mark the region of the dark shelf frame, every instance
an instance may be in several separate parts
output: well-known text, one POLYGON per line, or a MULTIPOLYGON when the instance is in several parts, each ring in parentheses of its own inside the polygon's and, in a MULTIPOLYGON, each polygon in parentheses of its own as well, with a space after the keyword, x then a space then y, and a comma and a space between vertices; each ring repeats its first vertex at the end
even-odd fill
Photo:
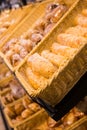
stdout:
POLYGON ((87 95, 87 72, 86 72, 77 83, 71 90, 63 99, 63 100, 54 107, 50 106, 40 99, 37 98, 33 99, 35 101, 43 107, 53 119, 57 121, 62 118, 65 114, 69 112, 70 110, 71 109, 79 103, 79 101, 87 95))

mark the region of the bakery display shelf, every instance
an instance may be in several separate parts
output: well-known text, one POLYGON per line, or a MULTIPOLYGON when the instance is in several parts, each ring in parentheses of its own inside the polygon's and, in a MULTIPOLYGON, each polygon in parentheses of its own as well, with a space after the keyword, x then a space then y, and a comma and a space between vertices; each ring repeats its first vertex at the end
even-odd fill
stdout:
POLYGON ((77 123, 75 126, 73 126, 72 130, 87 130, 87 119, 85 120, 84 121, 80 123, 78 121, 78 125, 77 123))
POLYGON ((0 87, 1 91, 0 89, 0 95, 4 93, 5 92, 9 91, 11 89, 8 87, 5 88, 3 87, 8 85, 8 81, 9 82, 13 79, 13 75, 9 75, 11 76, 6 77, 1 80, 0 81, 0 87))
POLYGON ((31 14, 33 11, 36 6, 37 8, 37 4, 32 4, 25 6, 21 8, 17 9, 13 11, 12 12, 9 17, 8 20, 9 21, 13 20, 15 22, 13 24, 9 26, 9 27, 6 31, 1 34, 3 35, 0 35, 0 44, 2 44, 5 40, 9 38, 9 36, 13 33, 11 32, 15 32, 13 31, 17 28, 18 24, 20 24, 26 16, 31 14))
POLYGON ((73 107, 77 105, 77 104, 83 97, 87 95, 87 71, 76 84, 67 95, 63 98, 61 102, 59 103, 54 107, 53 107, 50 105, 41 100, 42 99, 36 98, 32 98, 32 99, 43 107, 54 120, 58 121, 62 117, 68 112, 69 112, 69 110, 73 108, 73 107))
MULTIPOLYGON (((87 130, 87 116, 83 116, 83 117, 71 124, 71 125, 64 128, 63 127, 62 125, 59 125, 59 127, 56 126, 57 124, 54 126, 56 127, 50 128, 47 129, 47 130, 50 129, 55 130, 53 129, 58 130, 87 130), (85 129, 82 129, 83 128, 85 129)), ((37 128, 37 129, 42 130, 46 130, 46 129, 47 127, 47 122, 46 121, 38 127, 37 128)), ((52 123, 51 125, 53 125, 52 123)), ((54 121, 54 123, 55 123, 55 122, 54 121)))
MULTIPOLYGON (((15 122, 14 124, 13 121, 13 120, 15 120, 10 117, 9 116, 6 111, 8 109, 6 108, 5 107, 4 112, 5 116, 10 127, 14 129, 15 130, 26 130, 27 128, 32 129, 35 125, 35 127, 38 126, 43 122, 44 122, 44 121, 48 116, 48 114, 43 110, 45 109, 42 109, 38 111, 32 115, 30 115, 26 118, 20 121, 20 120, 15 122)), ((8 107, 10 108, 14 107, 15 104, 11 105, 8 107)))
MULTIPOLYGON (((34 27, 36 22, 42 18, 43 18, 47 5, 53 2, 53 0, 48 0, 50 1, 45 1, 39 4, 34 10, 31 14, 32 15, 27 16, 17 27, 11 34, 2 44, 0 48, 0 55, 4 60, 4 61, 8 66, 12 72, 16 72, 14 71, 18 68, 19 64, 23 61, 19 61, 17 65, 13 65, 8 59, 7 57, 6 59, 6 54, 5 56, 3 52, 2 49, 3 51, 3 46, 4 46, 12 39, 20 38, 20 36, 22 36, 24 31, 25 35, 27 31, 31 31, 34 27)), ((53 28, 57 25, 56 24, 60 22, 60 19, 64 19, 71 11, 76 6, 79 1, 80 0, 73 0, 72 4, 71 6, 70 4, 68 9, 58 21, 53 28)), ((48 35, 50 31, 49 31, 47 35, 48 35)), ((42 39, 45 39, 45 35, 44 38, 42 39)), ((68 8, 67 4, 66 5, 68 8)), ((40 43, 39 41, 38 44, 40 43)))
MULTIPOLYGON (((87 2, 86 0, 83 0, 79 1, 75 8, 57 25, 54 29, 41 43, 37 45, 37 47, 33 49, 19 66, 17 69, 16 74, 17 77, 28 93, 31 97, 35 97, 40 99, 42 100, 51 106, 56 106, 68 93, 80 79, 85 73, 87 70, 87 39, 84 37, 77 36, 73 35, 75 34, 66 36, 65 39, 65 42, 61 37, 61 43, 57 40, 58 35, 62 35, 62 32, 64 35, 68 35, 64 32, 70 27, 75 26, 74 20, 78 13, 79 15, 83 9, 87 8, 87 2), (68 53, 68 57, 67 55, 67 51, 60 55, 64 56, 64 58, 63 62, 58 61, 59 65, 58 68, 57 65, 54 64, 51 55, 49 59, 49 57, 50 53, 55 54, 57 53, 55 52, 57 51, 53 52, 52 48, 55 43, 60 43, 58 46, 60 48, 66 47, 70 47, 72 48, 70 52, 68 53), (49 70, 49 68, 50 64, 46 65, 44 60, 45 59, 47 60, 55 66, 51 66, 49 70), (79 39, 78 41, 78 43, 73 39, 79 39), (68 45, 65 44, 67 40, 68 42, 68 44, 68 45), (74 45, 75 42, 77 45, 77 47, 75 46, 74 45), (29 75, 32 74, 34 78, 31 78, 33 77, 29 75), (66 37, 68 37, 68 40, 67 39, 66 41, 66 37), (69 40, 70 40, 71 38, 71 42, 69 40), (36 64, 33 63, 36 62, 36 64), (42 65, 39 64, 42 63, 42 65), (73 49, 74 47, 74 51, 73 49), (35 81, 34 79, 35 77, 35 81)), ((59 51, 58 49, 59 55, 62 50, 61 48, 59 51)), ((56 50, 57 44, 53 49, 56 50)))
MULTIPOLYGON (((72 124, 66 127, 65 128, 64 130, 83 130, 84 127, 84 130, 86 130, 87 129, 87 116, 85 115, 79 118, 78 119, 78 120, 73 123, 72 124)), ((45 115, 44 113, 41 115, 40 119, 39 118, 37 118, 37 121, 40 124, 36 126, 35 128, 33 127, 33 129, 32 130, 34 130, 35 129, 36 130, 36 129, 45 130, 48 126, 47 126, 47 122, 49 117, 50 118, 49 116, 45 115), (44 119, 43 120, 41 118, 43 116, 44 119)), ((8 128, 6 127, 6 130, 24 130, 25 129, 26 130, 27 128, 29 128, 28 126, 24 128, 22 127, 12 129, 8 127, 8 128)), ((54 128, 57 130, 58 129, 59 130, 59 128, 61 127, 60 124, 59 127, 55 125, 55 127, 54 128)), ((7 122, 6 122, 6 119, 4 119, 7 126, 7 122)), ((35 122, 32 122, 32 124, 35 122)), ((86 105, 87 106, 87 105, 86 105)), ((79 110, 79 109, 78 110, 79 110)), ((65 117, 65 116, 64 116, 65 117)), ((4 117, 5 118, 5 117, 4 117)), ((34 121, 34 120, 33 120, 34 121)), ((36 120, 35 121, 36 121, 36 120)), ((54 121, 53 121, 54 122, 54 121)))
MULTIPOLYGON (((76 106, 79 101, 85 96, 87 96, 87 69, 86 67, 87 63, 85 54, 87 54, 87 41, 83 42, 83 45, 80 47, 79 52, 74 52, 78 55, 74 58, 74 55, 72 55, 70 65, 65 69, 67 70, 72 64, 72 66, 65 76, 66 78, 66 76, 69 78, 67 82, 71 82, 73 78, 72 77, 72 72, 70 72, 73 67, 74 67, 75 64, 76 69, 75 67, 75 74, 77 70, 81 71, 81 73, 79 73, 76 79, 78 80, 72 84, 74 84, 73 87, 70 88, 69 91, 67 89, 67 93, 63 92, 64 96, 63 95, 62 99, 58 99, 56 100, 56 96, 60 96, 60 94, 52 97, 52 101, 53 102, 49 103, 49 99, 47 101, 47 97, 49 98, 49 89, 48 89, 44 92, 47 92, 46 100, 44 100, 45 98, 44 99, 45 94, 43 94, 42 90, 41 90, 42 93, 36 94, 41 91, 40 90, 40 88, 38 92, 36 90, 32 91, 31 86, 25 81, 29 81, 26 78, 25 69, 27 64, 26 63, 27 58, 36 52, 40 53, 41 55, 41 51, 45 49, 49 49, 49 47, 51 44, 51 42, 55 40, 55 32, 59 34, 61 32, 65 30, 68 26, 73 25, 73 23, 71 22, 74 16, 73 11, 75 5, 75 9, 74 14, 77 9, 77 12, 80 12, 80 10, 78 11, 79 8, 77 4, 79 1, 81 8, 87 7, 87 5, 84 4, 87 3, 87 0, 83 0, 82 1, 81 1, 77 0, 75 4, 57 24, 45 38, 39 43, 35 49, 28 54, 22 63, 16 69, 12 68, 11 67, 7 60, 6 60, 4 55, 1 53, 2 58, 3 58, 5 63, 9 68, 12 72, 14 74, 10 76, 0 81, 0 85, 2 86, 6 84, 13 78, 13 75, 14 75, 16 79, 20 82, 23 88, 24 88, 28 95, 14 101, 13 102, 8 104, 9 105, 4 104, 2 98, 1 100, 1 95, 2 97, 4 96, 9 92, 12 90, 8 89, 3 92, 0 92, 0 109, 3 119, 4 124, 6 128, 6 130, 20 130, 33 129, 33 127, 38 130, 39 128, 42 130, 44 129, 45 130, 44 125, 42 128, 42 126, 47 118, 50 117, 47 115, 49 115, 56 121, 60 120, 63 116, 67 113, 75 106, 76 106), (20 118, 16 118, 17 114, 14 119, 13 117, 10 117, 5 108, 8 108, 8 110, 13 110, 13 113, 17 113, 15 112, 17 111, 14 112, 14 107, 21 103, 23 106, 23 99, 27 99, 25 98, 29 96, 35 102, 39 104, 42 108, 38 111, 32 115, 32 114, 25 118, 20 121, 19 122, 20 118), (70 24, 67 25, 67 20, 69 16, 68 17, 69 13, 71 18, 70 24), (51 41, 47 46, 44 42, 48 42, 51 41), (61 26, 63 25, 66 24, 63 29, 61 26), (75 63, 74 65, 73 64, 73 59, 75 63), (63 21, 65 18, 65 24, 63 21), (55 101, 53 101, 53 97, 54 98, 55 101), (18 119, 18 122, 16 122, 17 120, 15 119, 18 119), (81 6, 82 2, 83 1, 83 5, 82 4, 81 6), (59 31, 56 30, 59 29, 59 31), (50 38, 51 36, 52 38, 52 39, 50 38), (36 91, 35 94, 34 91, 35 91, 36 91), (13 72, 16 71, 15 73, 13 72), (29 89, 27 88, 30 87, 29 89), (30 93, 32 93, 33 91, 33 94, 30 93), (43 95, 38 95, 41 94, 43 95), (46 111, 43 110, 45 109, 46 111), (60 28, 59 26, 60 24, 60 28), (77 62, 78 60, 78 64, 77 62), (22 74, 22 78, 21 76, 22 74), (78 78, 79 76, 79 80, 78 78), (36 121, 37 119, 37 123, 36 121), (41 128, 40 126, 41 124, 41 128)), ((84 125, 87 129, 87 117, 85 114, 84 117, 78 120, 69 127, 64 130, 80 130, 84 129, 84 125), (80 127, 81 125, 81 129, 80 127)), ((14 31, 9 35, 10 32, 10 28, 9 31, 9 33, 7 31, 6 35, 4 35, 3 34, 2 42, 4 37, 4 36, 8 35, 10 36, 11 37, 16 36, 22 34, 21 30, 23 31, 21 28, 16 34, 15 32, 25 23, 27 30, 27 24, 25 21, 26 18, 26 20, 32 17, 31 16, 30 13, 17 27, 13 27, 14 31)), ((58 90, 61 94, 60 88, 64 87, 64 92, 67 86, 68 88, 68 83, 66 86, 64 82, 65 82, 64 75, 63 77, 59 75, 60 77, 59 79, 55 79, 57 78, 57 72, 55 76, 54 75, 54 80, 56 80, 56 81, 61 79, 59 87, 59 89, 55 89, 58 90)), ((36 5, 35 4, 36 8, 35 10, 33 10, 31 14, 33 14, 36 9, 39 9, 37 8, 41 5, 36 5)), ((56 88, 58 84, 58 82, 57 82, 53 84, 53 87, 56 88)), ((51 94, 55 92, 50 91, 51 94)), ((6 38, 6 43, 8 39, 9 38, 6 38)), ((50 4, 51 0, 49 0, 48 4, 49 2, 50 4)), ((46 3, 44 2, 42 3, 42 5, 46 3)), ((34 25, 31 23, 33 28, 34 25)), ((0 67, 3 68, 5 67, 3 66, 0 67)), ((50 82, 48 87, 49 87, 51 82, 50 82)), ((50 97, 53 96, 54 95, 50 95, 50 97)), ((34 6, 34 5, 30 5, 30 6, 34 6)), ((78 108, 80 109, 79 105, 78 108)), ((3 72, 4 69, 2 69, 3 72)), ((63 72, 62 76, 64 74, 63 72)))

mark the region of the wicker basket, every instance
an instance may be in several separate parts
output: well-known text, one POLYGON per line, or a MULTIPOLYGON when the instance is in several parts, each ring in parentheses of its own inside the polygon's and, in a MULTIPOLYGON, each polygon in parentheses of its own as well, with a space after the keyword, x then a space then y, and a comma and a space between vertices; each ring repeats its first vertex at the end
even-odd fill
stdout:
POLYGON ((36 5, 31 4, 22 8, 17 9, 11 12, 9 16, 8 21, 10 21, 14 20, 14 23, 11 25, 9 27, 6 31, 1 34, 3 35, 0 35, 0 43, 5 42, 3 41, 7 39, 5 38, 8 38, 11 34, 13 31, 14 30, 16 29, 18 24, 28 15, 32 12, 33 12, 33 10, 35 6, 36 5))
POLYGON ((0 99, 2 107, 5 107, 7 105, 3 102, 3 98, 2 100, 3 96, 4 96, 12 90, 8 89, 6 90, 8 91, 4 91, 2 94, 1 92, 0 99))
MULTIPOLYGON (((9 76, 1 78, 0 81, 0 87, 3 87, 12 79, 13 75, 11 73, 9 76)), ((9 71, 8 67, 3 63, 1 64, 0 65, 0 74, 4 73, 9 71)), ((0 90, 0 95, 2 93, 0 90)), ((6 90, 7 90, 7 89, 6 88, 6 90)))
POLYGON ((64 130, 84 130, 82 129, 87 130, 87 116, 85 116, 79 120, 66 129, 64 130))
MULTIPOLYGON (((4 112, 5 116, 10 127, 13 128, 15 129, 13 130, 25 130, 23 129, 27 130, 25 129, 30 129, 36 126, 41 124, 45 119, 46 121, 46 119, 48 115, 42 108, 41 110, 40 110, 31 116, 27 118, 22 121, 18 122, 17 124, 13 124, 12 121, 8 115, 7 116, 5 109, 4 112), (43 115, 43 119, 42 117, 43 115)), ((21 99, 15 103, 14 103, 8 106, 12 107, 11 108, 16 104, 19 102, 23 102, 22 101, 23 98, 21 99)), ((25 95, 24 99, 26 97, 25 95)))
MULTIPOLYGON (((13 10, 11 11, 9 11, 8 16, 8 18, 4 19, 3 23, 1 25, 0 26, 2 29, 3 25, 4 22, 6 22, 6 20, 10 22, 10 21, 15 20, 16 23, 17 12, 15 17, 15 12, 17 11, 13 10), (13 18, 13 16, 14 16, 14 17, 13 18)), ((0 35, 0 39, 4 36, 5 32, 7 32, 8 29, 1 34, 0 35)), ((19 10, 18 11, 19 13, 19 10)), ((11 26, 12 26, 12 25, 11 24, 11 26)), ((8 28, 9 28, 9 27, 8 26, 8 28)), ((1 43, 1 42, 0 41, 0 43, 1 43)))
MULTIPOLYGON (((66 127, 67 128, 62 128, 64 129, 60 128, 63 130, 84 130, 82 129, 76 129, 79 127, 83 125, 85 125, 83 126, 87 128, 87 116, 85 116, 83 117, 71 125, 66 127)), ((44 130, 47 128, 47 121, 46 121, 38 127, 37 128, 37 129, 44 130)), ((59 130, 61 129, 58 127, 54 128, 57 130, 59 130)), ((86 130, 86 129, 85 128, 85 130, 86 130)))
POLYGON ((19 101, 19 100, 24 98, 25 96, 26 95, 23 96, 19 99, 13 99, 15 100, 11 102, 6 104, 4 103, 2 98, 5 96, 7 96, 5 95, 11 92, 11 91, 10 87, 9 89, 6 90, 8 91, 3 91, 3 94, 2 92, 0 96, 1 104, 3 107, 6 107, 10 105, 19 101))
POLYGON ((8 91, 9 90, 11 89, 9 87, 5 88, 3 87, 7 85, 8 85, 9 82, 13 79, 13 75, 8 76, 10 77, 3 78, 0 82, 0 88, 3 88, 5 90, 0 90, 0 95, 3 94, 3 93, 8 91))
MULTIPOLYGON (((2 52, 2 49, 3 45, 4 45, 10 40, 13 38, 16 38, 23 34, 23 32, 25 32, 29 30, 29 29, 34 27, 35 23, 35 21, 41 18, 42 18, 43 15, 47 5, 48 5, 48 4, 53 2, 53 0, 48 0, 50 1, 41 2, 43 3, 39 4, 31 14, 32 15, 27 16, 19 25, 20 26, 16 26, 18 27, 14 30, 16 31, 13 31, 12 35, 7 39, 5 40, 1 46, 1 47, 0 51, 1 49, 0 56, 3 57, 4 60, 8 66, 12 71, 15 71, 20 63, 15 67, 12 66, 9 62, 5 56, 2 52)), ((70 6, 69 12, 68 10, 67 13, 66 12, 64 16, 65 18, 67 14, 75 7, 79 0, 78 0, 74 1, 75 2, 71 5, 73 6, 70 6)))
POLYGON ((2 79, 0 82, 0 87, 4 89, 0 91, 0 98, 2 106, 4 107, 8 106, 14 102, 16 102, 20 99, 24 97, 26 94, 25 92, 25 95, 24 95, 18 99, 15 99, 14 97, 14 101, 11 102, 6 104, 7 103, 4 103, 2 98, 5 96, 7 95, 5 94, 11 93, 11 90, 9 84, 11 81, 17 80, 14 75, 11 74, 11 75, 7 77, 2 79), (5 89, 4 86, 5 86, 8 85, 5 89))
POLYGON ((72 55, 70 59, 66 60, 60 67, 52 76, 49 80, 47 84, 49 85, 45 86, 43 87, 45 88, 39 88, 36 90, 30 85, 27 77, 26 76, 25 71, 25 67, 27 67, 27 63, 26 65, 27 59, 28 57, 37 52, 38 53, 40 54, 42 51, 43 50, 49 50, 49 49, 54 42, 55 41, 56 43, 56 33, 57 35, 60 34, 62 32, 64 32, 67 28, 72 26, 73 24, 73 20, 77 14, 78 13, 79 13, 83 10, 81 9, 87 8, 87 1, 83 0, 81 0, 71 13, 63 20, 60 21, 60 22, 48 36, 34 49, 33 50, 25 59, 19 67, 17 71, 16 70, 16 75, 19 80, 22 84, 26 90, 32 97, 36 97, 41 99, 47 103, 48 104, 54 106, 60 102, 64 97, 73 87, 76 83, 87 70, 87 42, 82 43, 78 50, 72 55))

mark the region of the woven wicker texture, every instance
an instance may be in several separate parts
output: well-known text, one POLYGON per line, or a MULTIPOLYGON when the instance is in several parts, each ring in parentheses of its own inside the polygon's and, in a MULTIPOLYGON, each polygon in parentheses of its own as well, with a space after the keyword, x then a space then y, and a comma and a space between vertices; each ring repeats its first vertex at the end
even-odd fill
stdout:
MULTIPOLYGON (((82 42, 78 49, 72 54, 70 58, 65 61, 64 62, 61 66, 52 76, 47 83, 48 85, 43 88, 39 88, 36 90, 31 86, 25 73, 25 69, 27 66, 26 61, 27 63, 27 56, 26 58, 20 66, 18 70, 17 72, 16 70, 16 74, 18 78, 26 90, 30 95, 34 97, 38 97, 40 98, 47 103, 53 106, 54 106, 60 102, 64 97, 73 87, 76 83, 87 70, 87 43, 85 38, 85 42, 82 42)), ((81 0, 77 5, 66 18, 61 20, 59 24, 55 27, 49 35, 28 55, 28 57, 37 52, 37 53, 41 54, 42 51, 48 49, 48 51, 54 42, 56 42, 57 38, 57 35, 63 32, 69 27, 74 26, 74 18, 78 15, 76 14, 81 13, 82 9, 87 8, 87 1, 83 0, 81 0)))
MULTIPOLYGON (((4 59, 4 60, 8 66, 12 71, 15 71, 17 67, 20 63, 16 66, 15 67, 12 65, 11 64, 7 59, 3 53, 2 52, 3 45, 4 45, 10 40, 13 38, 16 38, 22 35, 23 33, 24 32, 25 32, 34 27, 35 23, 35 21, 41 18, 42 18, 43 15, 47 5, 50 3, 52 3, 52 0, 48 1, 46 1, 38 5, 31 14, 32 15, 28 15, 17 27, 9 37, 10 38, 6 38, 6 39, 1 46, 1 50, 0 54, 4 59)), ((72 8, 70 4, 70 10, 72 10, 72 9, 76 4, 78 1, 79 0, 75 1, 74 0, 73 6, 72 4, 72 8)))
POLYGON ((2 79, 2 80, 0 80, 0 95, 8 91, 9 90, 11 89, 7 85, 8 85, 9 82, 13 79, 13 75, 11 75, 7 77, 2 79), (7 86, 7 87, 6 86, 7 86))
MULTIPOLYGON (((10 118, 6 112, 6 109, 4 109, 4 112, 7 120, 10 127, 15 129, 16 130, 20 130, 24 129, 22 130, 29 128, 29 129, 37 125, 41 125, 39 124, 44 121, 48 115, 47 114, 43 109, 40 110, 32 115, 31 115, 27 118, 22 120, 22 121, 17 122, 19 123, 15 122, 17 123, 13 123, 11 118, 10 118), (42 117, 43 115, 43 119, 42 117)), ((23 98, 19 100, 18 101, 13 103, 14 104, 9 105, 10 108, 12 108, 19 103, 21 103, 23 99, 23 98)), ((23 97, 26 98, 26 97, 27 96, 23 97)))
POLYGON ((82 130, 84 128, 86 130, 87 118, 87 116, 84 116, 84 117, 73 124, 68 128, 64 130, 82 130), (82 126, 83 126, 83 127, 82 128, 82 126))
MULTIPOLYGON (((26 6, 22 8, 18 9, 15 10, 11 12, 7 20, 9 22, 13 21, 13 24, 12 24, 8 27, 6 31, 4 31, 0 36, 0 40, 1 38, 0 43, 4 42, 4 39, 5 41, 7 37, 8 38, 17 26, 24 18, 32 12, 34 7, 36 6, 32 5, 28 5, 30 6, 26 6)), ((1 28, 3 25, 2 23, 2 25, 1 28)), ((6 21, 5 20, 5 22, 6 22, 6 21)))
POLYGON ((4 108, 11 105, 12 104, 17 102, 24 98, 26 94, 22 96, 19 98, 14 98, 14 96, 12 100, 11 89, 12 88, 8 88, 8 89, 4 91, 0 94, 0 98, 1 104, 4 108), (10 97, 10 98, 9 100, 8 93, 10 97))

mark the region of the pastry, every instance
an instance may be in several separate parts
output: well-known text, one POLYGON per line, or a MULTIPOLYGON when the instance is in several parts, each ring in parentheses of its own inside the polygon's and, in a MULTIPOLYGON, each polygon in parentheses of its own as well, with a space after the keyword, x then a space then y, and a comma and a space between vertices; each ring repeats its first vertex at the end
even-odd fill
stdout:
POLYGON ((50 49, 51 49, 51 50, 54 54, 61 55, 65 57, 70 57, 75 53, 76 49, 66 46, 58 44, 59 43, 53 43, 50 49))
POLYGON ((40 110, 42 108, 36 103, 32 103, 27 106, 31 109, 29 110, 32 110, 34 112, 36 112, 40 110))
POLYGON ((32 55, 28 58, 27 62, 28 66, 30 66, 33 72, 37 72, 36 73, 41 75, 45 77, 46 78, 50 78, 48 77, 52 76, 52 74, 56 71, 56 67, 54 66, 53 65, 50 61, 44 58, 37 53, 36 53, 32 55))
POLYGON ((57 122, 53 119, 49 117, 47 121, 47 123, 48 127, 52 128, 56 126, 57 124, 57 122))
POLYGON ((82 118, 85 114, 82 112, 76 107, 75 106, 72 110, 72 112, 73 112, 75 117, 80 118, 82 118))
POLYGON ((36 21, 34 29, 37 30, 39 31, 37 32, 41 32, 39 33, 43 35, 43 32, 47 23, 47 21, 43 18, 40 19, 36 21))
POLYGON ((31 36, 30 40, 33 42, 37 43, 36 44, 42 40, 43 36, 39 33, 33 33, 31 36))
POLYGON ((46 87, 46 84, 47 80, 42 76, 38 74, 34 73, 30 67, 27 67, 26 70, 26 75, 30 84, 34 89, 43 88, 45 85, 46 87))
POLYGON ((23 120, 22 116, 17 116, 16 119, 17 122, 21 122, 23 120))
POLYGON ((74 23, 76 24, 74 25, 79 25, 83 27, 87 27, 87 17, 83 15, 79 14, 75 17, 74 23))
POLYGON ((21 114, 22 118, 24 118, 24 119, 29 117, 29 116, 33 114, 33 111, 29 109, 25 109, 21 114))
POLYGON ((27 109, 29 104, 32 103, 32 100, 28 97, 24 98, 23 98, 22 102, 24 107, 27 109))
MULTIPOLYGON (((1 73, 0 76, 0 80, 2 80, 2 79, 10 76, 11 74, 11 73, 7 68, 7 70, 1 73)), ((4 71, 6 69, 5 67, 4 71)))
POLYGON ((11 91, 12 94, 14 98, 18 99, 24 96, 26 93, 25 91, 17 81, 18 80, 12 80, 9 85, 10 85, 11 91))
MULTIPOLYGON (((19 45, 20 45, 24 48, 25 48, 26 51, 29 52, 33 49, 33 45, 32 41, 28 39, 29 40, 21 38, 19 40, 19 45)), ((20 49, 20 51, 21 51, 21 50, 20 49)))
POLYGON ((53 23, 49 24, 48 23, 48 27, 47 25, 44 31, 44 35, 45 35, 53 28, 55 24, 53 23))
POLYGON ((14 46, 18 41, 18 39, 16 38, 14 38, 12 39, 4 45, 2 49, 3 53, 7 53, 8 50, 14 48, 14 46))
POLYGON ((68 115, 67 114, 63 120, 63 125, 66 126, 73 124, 76 120, 76 119, 73 113, 70 112, 68 115))
POLYGON ((47 5, 46 9, 46 13, 50 13, 51 12, 56 8, 59 6, 59 1, 57 1, 57 2, 49 4, 50 5, 47 5))
POLYGON ((57 4, 53 3, 55 4, 51 4, 48 6, 48 10, 46 10, 45 19, 51 22, 52 23, 57 23, 58 21, 67 10, 67 7, 61 4, 57 4))
POLYGON ((83 27, 79 25, 77 26, 68 28, 65 32, 65 33, 70 34, 72 34, 76 36, 80 36, 87 37, 87 28, 83 27))
POLYGON ((23 103, 19 103, 17 104, 16 105, 15 103, 14 108, 16 115, 20 115, 23 110, 25 109, 23 105, 21 104, 23 103))
POLYGON ((58 21, 63 15, 67 10, 67 7, 63 5, 57 5, 59 6, 55 9, 54 10, 52 13, 52 16, 50 20, 52 23, 57 23, 58 21))
POLYGON ((82 15, 86 16, 87 18, 87 9, 83 9, 82 11, 82 15))
POLYGON ((3 27, 8 28, 11 24, 11 22, 6 21, 5 23, 4 21, 3 27))
POLYGON ((61 44, 62 45, 69 46, 73 48, 79 48, 82 43, 86 42, 86 39, 84 37, 78 36, 77 36, 70 34, 68 34, 62 33, 58 35, 57 38, 57 42, 61 44))
POLYGON ((41 56, 42 56, 47 59, 53 64, 58 67, 62 64, 61 63, 65 60, 65 56, 64 58, 63 56, 59 54, 60 55, 57 55, 47 50, 43 50, 45 51, 42 51, 41 56))
POLYGON ((1 27, 3 28, 0 28, 0 35, 6 31, 7 29, 5 27, 1 27))

